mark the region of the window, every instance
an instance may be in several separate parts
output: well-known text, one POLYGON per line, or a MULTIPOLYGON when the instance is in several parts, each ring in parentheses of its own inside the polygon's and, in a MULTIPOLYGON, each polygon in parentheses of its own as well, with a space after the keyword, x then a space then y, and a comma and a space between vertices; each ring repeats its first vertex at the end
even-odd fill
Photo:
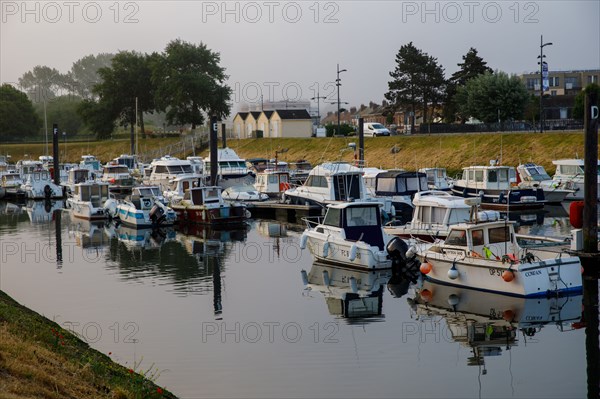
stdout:
POLYGON ((477 230, 473 230, 472 233, 472 240, 473 246, 479 246, 484 245, 484 241, 483 230, 481 229, 477 230))
POLYGON ((478 182, 483 182, 483 170, 476 170, 475 173, 475 181, 478 182))
POLYGON ((388 192, 396 192, 396 188, 395 186, 396 180, 395 178, 391 178, 385 177, 387 178, 381 178, 377 179, 377 190, 375 191, 388 192))
POLYGON ((449 234, 445 241, 445 243, 449 245, 466 246, 467 243, 466 238, 466 231, 464 230, 452 230, 449 234))
POLYGON ((166 166, 162 165, 157 165, 155 168, 155 173, 160 174, 162 174, 167 173, 167 169, 166 166))
POLYGON ((347 223, 348 227, 365 226, 378 226, 377 213, 376 208, 371 206, 372 207, 351 207, 346 209, 346 213, 347 223))
POLYGON ((489 170, 488 173, 488 182, 490 182, 494 183, 498 182, 497 170, 489 170))
POLYGON ((470 181, 474 181, 475 179, 475 171, 473 170, 469 170, 468 173, 468 180, 470 181))
MULTIPOLYGON (((407 186, 407 190, 410 191, 419 191, 419 179, 417 178, 408 178, 407 180, 406 178, 407 186)), ((425 181, 425 185, 427 184, 425 181)))
POLYGON ((509 230, 508 226, 503 226, 505 227, 490 228, 488 231, 489 239, 489 243, 491 244, 498 243, 502 243, 510 240, 509 230))
POLYGON ((588 75, 587 78, 587 83, 589 84, 594 83, 598 83, 598 76, 596 75, 588 75))
POLYGON ((506 169, 499 169, 498 172, 498 181, 501 182, 507 182, 508 180, 508 170, 506 169))
POLYGON ((438 224, 443 224, 446 213, 446 208, 434 207, 430 210, 432 210, 431 215, 431 223, 438 224))
POLYGON ((330 226, 339 227, 340 227, 340 222, 341 210, 336 208, 332 208, 330 207, 327 211, 323 224, 330 226))
POLYGON ((452 209, 450 212, 448 219, 448 224, 455 224, 468 221, 470 218, 470 209, 452 209))
POLYGON ((431 222, 431 207, 427 206, 421 206, 419 211, 420 213, 420 219, 422 222, 427 224, 431 222))

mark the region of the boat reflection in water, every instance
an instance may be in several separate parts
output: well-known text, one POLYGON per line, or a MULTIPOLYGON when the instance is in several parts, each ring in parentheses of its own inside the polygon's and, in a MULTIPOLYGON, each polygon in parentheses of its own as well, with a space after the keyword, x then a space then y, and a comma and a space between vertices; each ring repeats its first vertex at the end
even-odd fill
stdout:
POLYGON ((55 218, 54 213, 56 211, 61 211, 64 207, 65 204, 63 200, 28 200, 24 207, 27 213, 32 224, 44 224, 52 222, 55 218))
POLYGON ((546 325, 556 325, 560 331, 573 329, 581 319, 582 295, 542 298, 522 298, 437 284, 425 281, 420 289, 416 289, 416 296, 407 300, 421 322, 428 322, 441 316, 445 319, 449 333, 445 336, 471 349, 473 356, 467 359, 468 365, 483 366, 482 374, 486 374, 485 357, 502 355, 503 348, 509 350, 518 343, 520 332, 524 342, 536 334, 546 325))
POLYGON ((348 319, 348 323, 363 322, 372 322, 383 321, 384 316, 382 312, 383 298, 383 290, 391 276, 391 270, 363 271, 327 265, 319 262, 314 262, 309 272, 301 271, 305 292, 318 291, 324 296, 330 314, 348 319))
POLYGON ((92 221, 75 217, 73 210, 68 210, 69 217, 67 229, 68 237, 74 238, 76 246, 89 250, 98 250, 109 245, 110 239, 105 233, 105 220, 100 220, 92 221))

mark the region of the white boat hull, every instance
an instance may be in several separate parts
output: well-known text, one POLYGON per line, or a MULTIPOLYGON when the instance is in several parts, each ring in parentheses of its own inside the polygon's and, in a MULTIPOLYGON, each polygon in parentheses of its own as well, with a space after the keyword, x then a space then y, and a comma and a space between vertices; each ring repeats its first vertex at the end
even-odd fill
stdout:
POLYGON ((334 237, 312 231, 306 231, 306 245, 310 252, 318 261, 329 264, 353 268, 374 270, 391 268, 392 264, 391 260, 387 256, 387 252, 362 242, 353 242, 334 238, 334 237))
POLYGON ((466 258, 453 260, 458 257, 455 253, 452 257, 446 255, 426 252, 426 257, 420 256, 422 262, 428 261, 432 266, 432 270, 425 276, 430 280, 445 284, 524 297, 545 296, 551 293, 577 292, 582 290, 581 263, 578 257, 565 257, 528 263, 519 263, 512 265, 495 260, 466 258), (510 268, 514 274, 514 279, 509 282, 504 281, 502 273, 510 268), (458 278, 450 279, 448 271, 454 266, 458 272, 458 278))
POLYGON ((89 220, 99 220, 104 219, 108 217, 107 213, 102 206, 98 207, 94 207, 89 201, 79 201, 69 198, 67 201, 67 205, 72 211, 73 216, 79 218, 89 220))

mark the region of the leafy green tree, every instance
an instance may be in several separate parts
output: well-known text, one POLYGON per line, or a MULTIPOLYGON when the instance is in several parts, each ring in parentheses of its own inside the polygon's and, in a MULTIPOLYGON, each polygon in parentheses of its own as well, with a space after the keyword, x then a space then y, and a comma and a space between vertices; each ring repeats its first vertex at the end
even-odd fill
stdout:
POLYGON ((463 62, 456 65, 460 68, 448 80, 445 99, 444 118, 447 122, 453 123, 458 117, 464 124, 468 118, 460 114, 454 97, 457 92, 459 87, 463 87, 467 81, 471 79, 487 72, 493 73, 492 69, 488 67, 486 62, 478 55, 477 49, 471 47, 467 53, 462 58, 463 62))
POLYGON ((81 117, 84 122, 87 129, 96 134, 98 140, 109 138, 116 126, 115 122, 119 114, 118 110, 110 109, 111 104, 107 102, 97 101, 90 99, 86 99, 78 103, 77 112, 81 117))
POLYGON ((575 119, 583 120, 585 117, 584 109, 585 105, 585 99, 586 93, 590 93, 594 91, 598 93, 600 99, 600 86, 595 83, 591 83, 583 90, 577 94, 574 101, 574 105, 572 113, 572 117, 575 119))
POLYGON ((530 97, 524 84, 516 75, 509 75, 503 72, 499 72, 493 73, 487 72, 467 81, 466 85, 459 88, 456 97, 460 112, 465 115, 472 116, 486 123, 491 123, 501 120, 501 129, 504 129, 504 124, 507 120, 520 119, 524 112, 525 108, 529 102, 530 97))
POLYGON ((230 111, 230 103, 231 89, 224 83, 227 78, 224 68, 220 66, 220 54, 209 49, 202 43, 197 45, 177 39, 167 44, 165 51, 161 54, 155 54, 151 55, 153 72, 152 81, 156 88, 155 96, 158 110, 166 112, 166 117, 169 124, 176 125, 191 124, 193 130, 196 126, 204 123, 205 115, 215 115, 220 118, 226 117, 230 111))
MULTIPOLYGON (((389 101, 391 110, 406 109, 411 111, 415 116, 418 107, 422 107, 422 115, 424 120, 428 120, 428 110, 429 104, 433 105, 432 110, 440 100, 444 91, 445 81, 443 68, 437 63, 437 59, 428 55, 417 48, 410 42, 400 48, 396 56, 396 68, 388 74, 393 80, 387 83, 389 91, 385 94, 385 98, 389 101)), ((414 134, 414 123, 411 123, 411 128, 414 134)))
POLYGON ((31 70, 23 74, 21 78, 19 78, 19 84, 26 92, 31 101, 35 103, 48 101, 57 95, 59 89, 64 87, 67 78, 54 68, 38 65, 31 70))
POLYGON ((27 95, 8 84, 3 84, 0 88, 0 140, 7 140, 22 139, 34 136, 39 133, 39 129, 41 126, 41 121, 35 112, 32 102, 28 99, 27 95))

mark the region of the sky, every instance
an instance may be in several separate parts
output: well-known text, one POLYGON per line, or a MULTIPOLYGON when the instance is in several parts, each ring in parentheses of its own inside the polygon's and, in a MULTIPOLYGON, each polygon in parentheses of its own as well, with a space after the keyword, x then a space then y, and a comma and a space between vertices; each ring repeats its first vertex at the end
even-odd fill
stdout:
POLYGON ((438 59, 448 77, 458 69, 457 64, 472 46, 491 68, 517 74, 538 70, 537 57, 540 52, 540 38, 554 44, 543 48, 551 70, 600 69, 600 1, 369 1, 365 0, 349 1, 153 1, 0 1, 0 82, 17 84, 19 77, 37 65, 52 66, 65 74, 73 63, 86 55, 127 50, 151 53, 162 51, 168 42, 177 38, 194 43, 202 42, 221 55, 221 63, 229 76, 228 83, 233 90, 233 112, 246 103, 259 103, 261 93, 264 100, 307 100, 318 95, 329 97, 321 102, 321 112, 334 109, 337 64, 341 70, 340 100, 356 107, 373 101, 380 103, 387 89, 389 74, 395 67, 395 56, 402 45, 412 42, 419 49, 438 59))

